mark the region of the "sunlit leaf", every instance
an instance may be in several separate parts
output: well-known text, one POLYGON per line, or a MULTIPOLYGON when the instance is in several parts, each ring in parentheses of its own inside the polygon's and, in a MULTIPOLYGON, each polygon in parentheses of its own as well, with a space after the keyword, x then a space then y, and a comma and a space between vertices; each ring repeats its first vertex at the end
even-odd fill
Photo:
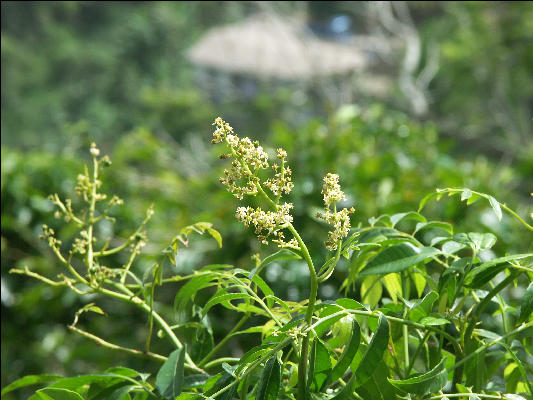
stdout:
POLYGON ((496 236, 491 233, 484 233, 470 232, 468 235, 471 241, 478 250, 489 249, 493 247, 497 240, 496 236))
POLYGON ((368 304, 372 308, 376 306, 381 298, 382 294, 382 285, 380 281, 380 276, 367 276, 363 281, 361 285, 361 299, 364 304, 368 304))
POLYGON ((411 308, 408 314, 409 319, 415 322, 419 322, 422 318, 427 316, 432 310, 433 306, 435 302, 439 297, 437 293, 433 291, 429 292, 424 298, 416 302, 411 308))
POLYGON ((312 345, 311 351, 309 375, 308 380, 311 391, 315 392, 318 391, 326 380, 331 371, 331 361, 329 351, 319 338, 315 338, 312 345))
POLYGON ((397 295, 403 296, 403 294, 401 281, 400 274, 396 273, 391 273, 381 277, 381 281, 387 290, 393 302, 397 303, 397 295))
POLYGON ((334 382, 338 379, 344 375, 351 363, 354 357, 357 352, 360 342, 360 328, 358 323, 354 318, 352 322, 351 336, 349 341, 347 345, 345 346, 343 351, 337 362, 333 368, 325 383, 326 384, 334 382))
POLYGON ((498 219, 500 222, 502 219, 502 212, 500 207, 500 203, 493 197, 492 196, 488 196, 488 200, 498 219))
POLYGON ((400 213, 392 215, 390 218, 391 223, 393 227, 399 222, 403 220, 413 220, 418 221, 423 223, 427 222, 426 218, 422 215, 417 212, 412 211, 410 212, 400 213))
POLYGON ((368 346, 367 346, 364 354, 359 360, 353 359, 351 365, 353 373, 352 376, 343 389, 338 392, 336 396, 333 397, 334 400, 340 400, 349 398, 350 394, 358 387, 364 384, 372 375, 381 361, 384 353, 387 348, 389 339, 389 325, 385 315, 380 314, 377 327, 368 346), (357 365, 353 364, 357 361, 357 365))
POLYGON ((417 293, 418 297, 422 296, 423 293, 427 283, 426 278, 420 273, 413 273, 409 275, 412 279, 414 283, 417 293))
POLYGON ((462 193, 461 194, 461 201, 468 200, 471 196, 472 198, 472 192, 468 189, 464 189, 462 193))
POLYGON ((335 302, 342 307, 348 309, 361 309, 365 307, 360 303, 355 300, 348 298, 342 298, 335 300, 335 302))
POLYGON ((402 271, 425 260, 434 256, 440 252, 438 249, 430 247, 423 247, 419 248, 409 243, 403 243, 397 245, 391 246, 383 250, 370 260, 360 273, 361 276, 375 274, 385 274, 402 271))
POLYGON ((207 228, 208 233, 216 240, 220 248, 222 248, 222 237, 218 231, 212 228, 207 228))
POLYGON ((448 324, 451 323, 447 320, 443 318, 431 316, 427 316, 422 318, 418 321, 418 322, 423 325, 428 326, 435 326, 448 324))

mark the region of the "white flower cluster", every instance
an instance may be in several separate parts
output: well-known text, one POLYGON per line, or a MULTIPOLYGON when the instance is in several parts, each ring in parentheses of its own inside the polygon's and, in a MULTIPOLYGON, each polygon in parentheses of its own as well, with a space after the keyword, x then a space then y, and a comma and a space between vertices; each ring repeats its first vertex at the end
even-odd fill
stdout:
POLYGON ((349 209, 345 208, 340 211, 336 211, 335 203, 340 200, 344 200, 345 196, 339 185, 339 175, 328 173, 324 178, 324 183, 322 192, 325 206, 325 213, 317 213, 317 216, 333 226, 334 229, 328 233, 328 241, 326 241, 326 248, 331 251, 336 250, 340 241, 348 235, 351 226, 350 221, 350 214, 356 210, 353 207, 349 209), (334 207, 334 211, 330 212, 330 207, 333 203, 334 207))
POLYGON ((270 168, 267 154, 258 142, 253 142, 247 137, 241 139, 235 135, 232 127, 219 117, 214 122, 216 129, 213 134, 213 143, 226 143, 232 153, 221 155, 223 159, 233 157, 231 169, 223 171, 226 175, 219 180, 238 198, 242 199, 245 194, 256 194, 261 193, 273 206, 276 211, 264 211, 260 208, 244 207, 239 207, 236 212, 236 218, 247 226, 251 225, 255 226, 255 232, 261 242, 267 244, 267 239, 272 236, 272 242, 276 243, 281 247, 299 248, 295 237, 286 242, 282 230, 286 228, 293 220, 290 214, 293 205, 289 203, 278 204, 282 193, 289 194, 294 185, 291 180, 292 170, 284 164, 288 153, 282 148, 277 149, 277 157, 281 162, 271 164, 275 176, 262 181, 258 175, 259 170, 270 168), (275 199, 271 199, 263 190, 262 184, 274 194, 275 199))
POLYGON ((241 200, 245 194, 253 194, 257 193, 257 187, 255 183, 258 179, 256 175, 258 170, 269 168, 268 155, 258 142, 253 142, 250 138, 246 137, 242 139, 235 135, 232 127, 218 116, 214 123, 217 127, 213 134, 213 143, 218 143, 225 142, 231 150, 231 154, 223 154, 221 158, 235 157, 230 170, 224 170, 225 176, 220 180, 232 194, 241 200), (243 184, 240 182, 241 178, 247 181, 243 184))
POLYGON ((277 164, 272 164, 272 169, 276 172, 273 178, 270 178, 265 181, 264 184, 276 197, 281 196, 282 193, 289 194, 294 186, 291 179, 292 172, 290 168, 285 166, 285 159, 287 156, 286 150, 279 148, 277 150, 277 158, 281 160, 281 166, 277 164), (281 172, 277 172, 279 167, 281 172))
POLYGON ((268 243, 267 238, 272 235, 277 238, 273 241, 280 244, 288 244, 283 241, 284 236, 281 230, 288 224, 292 222, 293 218, 290 214, 290 210, 294 207, 291 203, 285 203, 279 206, 276 212, 264 211, 260 208, 244 207, 238 207, 236 213, 236 219, 248 226, 252 223, 255 228, 255 232, 262 243, 266 244, 268 243))
POLYGON ((336 174, 329 173, 323 178, 324 183, 322 192, 325 206, 327 210, 331 204, 337 201, 341 200, 345 200, 346 198, 339 184, 339 176, 336 174))

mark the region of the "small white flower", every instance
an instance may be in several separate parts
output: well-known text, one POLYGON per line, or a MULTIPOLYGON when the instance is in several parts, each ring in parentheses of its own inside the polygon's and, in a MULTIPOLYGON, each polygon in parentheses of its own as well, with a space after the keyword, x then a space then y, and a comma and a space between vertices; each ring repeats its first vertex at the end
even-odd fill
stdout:
POLYGON ((340 200, 345 200, 345 196, 339 184, 339 175, 328 173, 324 179, 324 183, 322 193, 324 198, 325 208, 325 214, 318 213, 317 216, 333 226, 333 230, 328 233, 328 240, 326 243, 326 248, 331 251, 336 250, 339 242, 349 234, 351 224, 349 215, 355 211, 353 207, 349 209, 342 209, 341 211, 333 212, 330 211, 330 206, 340 200))

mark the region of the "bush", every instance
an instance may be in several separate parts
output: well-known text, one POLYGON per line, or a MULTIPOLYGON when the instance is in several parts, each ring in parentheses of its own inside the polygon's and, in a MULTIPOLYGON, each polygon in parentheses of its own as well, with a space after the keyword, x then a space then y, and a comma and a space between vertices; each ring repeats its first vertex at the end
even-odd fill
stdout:
POLYGON ((102 169, 111 163, 94 144, 90 150, 92 163, 77 179, 78 203, 53 194, 50 199, 75 235, 64 244, 54 228, 43 225, 43 237, 65 270, 53 279, 27 268, 10 271, 36 278, 53 287, 65 287, 89 301, 77 313, 69 329, 105 348, 163 363, 154 378, 129 368, 115 366, 100 373, 69 378, 52 375, 26 376, 3 388, 2 395, 27 385, 52 383, 34 393, 33 399, 64 398, 170 399, 209 398, 301 399, 390 398, 436 399, 449 397, 488 398, 531 398, 532 351, 533 267, 528 263, 533 253, 520 253, 498 257, 490 251, 498 240, 494 233, 458 232, 451 223, 429 220, 421 212, 431 199, 457 195, 468 204, 486 201, 499 221, 505 212, 518 222, 517 231, 533 231, 533 227, 507 206, 487 194, 463 188, 438 189, 422 199, 417 210, 370 218, 369 224, 351 228, 353 208, 339 185, 339 174, 327 173, 322 182, 323 208, 313 216, 328 232, 322 239, 325 251, 307 245, 309 230, 302 238, 293 220, 298 208, 282 199, 294 189, 286 150, 278 148, 274 159, 256 142, 236 136, 229 124, 217 118, 213 142, 227 145, 221 158, 233 160, 220 181, 239 199, 250 198, 251 204, 237 208, 236 219, 253 228, 261 243, 275 242, 280 249, 264 258, 256 254, 247 269, 224 264, 224 259, 183 275, 179 255, 192 234, 209 235, 221 247, 223 238, 210 222, 199 222, 184 228, 173 238, 154 263, 140 271, 133 266, 148 241, 144 228, 154 213, 150 207, 140 225, 119 241, 106 233, 101 224, 116 222, 112 209, 123 204, 119 197, 102 194, 102 169), (112 314, 94 301, 107 297, 139 310, 148 320, 143 350, 111 342, 80 327, 80 319, 84 313, 112 314), (275 262, 286 260, 288 268, 306 267, 309 296, 301 301, 284 300, 261 276, 275 262), (217 315, 225 308, 236 322, 222 336, 215 334, 217 315), (335 272, 344 276, 327 300, 320 300, 319 289, 335 272), (178 288, 173 308, 155 301, 156 294, 168 286, 178 288), (506 289, 517 283, 527 288, 518 295, 506 289), (236 343, 232 353, 227 344, 236 343))

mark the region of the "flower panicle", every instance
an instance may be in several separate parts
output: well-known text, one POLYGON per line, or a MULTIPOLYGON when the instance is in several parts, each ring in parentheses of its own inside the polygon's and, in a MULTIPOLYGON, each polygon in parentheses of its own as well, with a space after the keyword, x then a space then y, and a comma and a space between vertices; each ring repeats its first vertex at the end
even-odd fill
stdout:
POLYGON ((247 195, 256 195, 260 193, 273 205, 274 211, 264 211, 260 208, 244 207, 239 207, 236 212, 236 218, 247 226, 253 225, 257 236, 262 243, 268 243, 268 238, 272 236, 272 241, 276 243, 281 247, 299 248, 295 238, 285 242, 283 231, 292 221, 290 211, 293 206, 290 202, 281 203, 280 199, 283 194, 289 194, 294 186, 291 179, 292 171, 286 164, 287 151, 279 147, 276 152, 277 161, 269 162, 268 152, 256 141, 252 141, 249 137, 240 138, 236 135, 233 128, 219 116, 213 124, 217 127, 213 133, 212 143, 225 143, 230 152, 221 155, 222 159, 233 158, 230 169, 224 169, 224 176, 220 178, 220 182, 225 186, 228 191, 241 200, 247 195), (272 168, 273 173, 269 178, 262 180, 259 175, 260 171, 272 168), (263 187, 268 189, 275 198, 270 198, 263 189, 263 187))
POLYGON ((337 249, 339 242, 348 235, 351 227, 350 216, 355 210, 353 207, 349 208, 345 208, 339 211, 336 210, 336 202, 347 199, 339 184, 339 176, 336 174, 329 173, 324 177, 323 182, 324 182, 322 192, 325 209, 324 213, 317 213, 317 217, 322 219, 333 226, 333 230, 328 232, 328 240, 325 242, 327 250, 333 251, 337 249), (329 210, 333 204, 333 211, 329 210))
POLYGON ((236 211, 236 218, 246 226, 254 225, 255 229, 255 232, 259 239, 264 244, 268 244, 268 238, 272 236, 276 237, 272 241, 276 243, 281 247, 285 247, 285 245, 295 246, 295 244, 292 240, 288 242, 284 242, 284 235, 282 231, 288 224, 292 223, 293 219, 290 212, 293 207, 292 203, 285 203, 278 206, 277 211, 264 211, 259 207, 255 208, 249 207, 238 207, 236 211))

